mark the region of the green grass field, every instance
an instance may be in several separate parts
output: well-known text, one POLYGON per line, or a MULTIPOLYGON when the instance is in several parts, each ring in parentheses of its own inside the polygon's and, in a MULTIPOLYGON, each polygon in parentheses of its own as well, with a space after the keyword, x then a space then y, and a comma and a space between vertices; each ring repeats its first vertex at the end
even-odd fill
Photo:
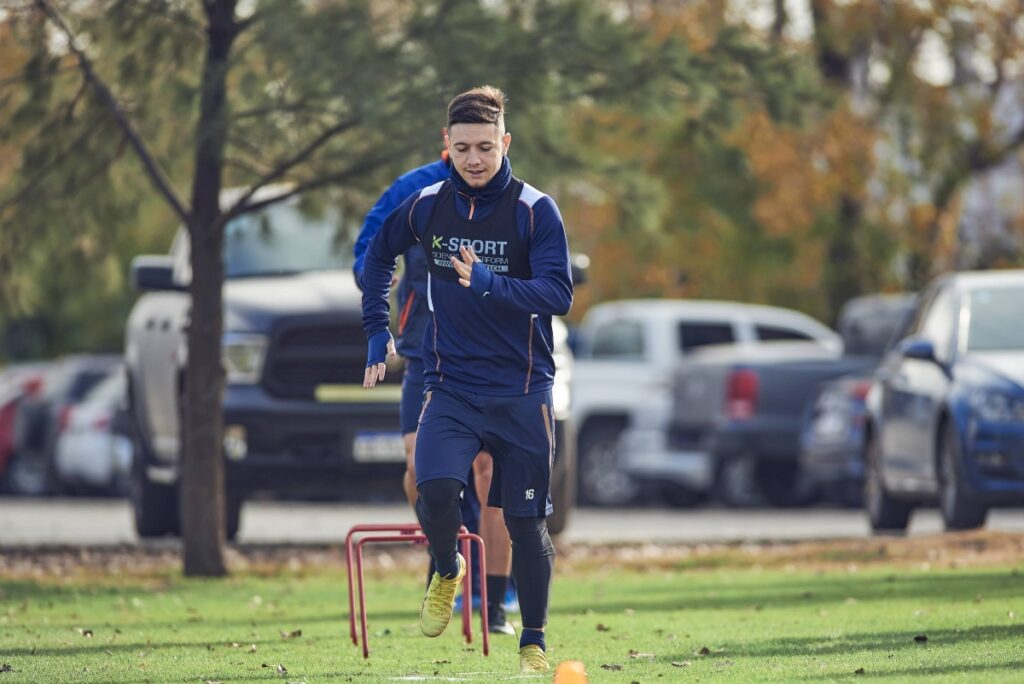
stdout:
MULTIPOLYGON (((582 660, 593 682, 927 681, 1024 682, 1024 575, 1019 553, 976 564, 943 550, 932 563, 867 545, 820 545, 785 555, 730 549, 703 553, 693 550, 587 552, 559 560, 547 640, 552 661, 582 660)), ((470 646, 461 641, 457 619, 438 640, 420 636, 416 622, 422 572, 418 555, 413 560, 383 556, 368 572, 372 656, 366 661, 348 638, 345 567, 336 561, 281 562, 270 566, 248 565, 225 580, 185 580, 174 565, 113 574, 99 570, 12 572, 0 577, 0 682, 246 682, 487 681, 518 680, 515 637, 493 636, 491 657, 481 656, 479 637, 470 646)), ((1005 536, 999 543, 1020 549, 1021 542, 1005 536)))

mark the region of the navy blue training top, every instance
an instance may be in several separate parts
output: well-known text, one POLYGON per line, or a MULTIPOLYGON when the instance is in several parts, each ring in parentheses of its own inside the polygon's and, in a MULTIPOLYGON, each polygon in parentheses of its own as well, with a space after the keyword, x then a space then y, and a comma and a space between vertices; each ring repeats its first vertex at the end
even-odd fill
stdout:
MULTIPOLYGON (((428 388, 445 385, 485 395, 506 396, 550 390, 554 375, 551 315, 565 315, 571 306, 573 293, 566 236, 559 210, 551 198, 525 183, 507 215, 500 217, 519 237, 528 265, 528 278, 495 272, 489 290, 482 292, 480 287, 466 288, 457 282, 428 276, 427 295, 430 314, 424 338, 425 381, 428 388)), ((454 192, 443 193, 464 222, 483 221, 501 206, 504 193, 517 190, 507 157, 496 175, 484 188, 470 188, 453 169, 449 180, 436 183, 410 196, 389 216, 366 252, 362 274, 363 298, 363 325, 368 337, 388 328, 388 293, 397 257, 426 239, 428 246, 439 236, 428 234, 436 202, 447 182, 454 192)), ((441 238, 460 237, 450 231, 441 238)))
MULTIPOLYGON (((399 309, 398 328, 396 338, 397 350, 403 357, 420 359, 423 355, 423 336, 430 317, 426 302, 426 264, 421 250, 413 249, 404 254, 405 267, 403 276, 397 287, 397 301, 399 309)), ((365 256, 370 244, 389 215, 408 197, 423 188, 449 177, 449 167, 447 161, 439 160, 404 173, 393 182, 367 214, 354 246, 355 259, 353 269, 356 282, 360 287, 365 256)))

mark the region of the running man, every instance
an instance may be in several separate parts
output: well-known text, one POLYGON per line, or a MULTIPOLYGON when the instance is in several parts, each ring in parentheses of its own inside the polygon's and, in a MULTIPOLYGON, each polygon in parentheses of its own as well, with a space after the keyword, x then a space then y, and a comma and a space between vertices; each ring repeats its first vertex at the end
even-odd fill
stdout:
MULTIPOLYGON (((406 456, 406 470, 403 476, 403 489, 414 511, 417 497, 414 456, 417 424, 424 396, 423 357, 423 337, 429 316, 426 300, 426 262, 422 250, 414 247, 404 254, 405 270, 399 286, 397 300, 399 311, 396 351, 406 360, 400 406, 400 422, 406 456)), ((491 455, 482 451, 473 462, 474 494, 479 506, 479 526, 466 524, 471 531, 480 533, 486 549, 488 630, 492 633, 511 635, 516 632, 507 618, 504 606, 511 564, 510 540, 499 509, 486 505, 492 470, 491 455)), ((448 178, 450 173, 446 149, 440 160, 414 169, 398 177, 368 212, 354 246, 355 259, 353 269, 356 282, 360 287, 366 251, 387 217, 405 198, 427 186, 448 178)), ((464 515, 476 515, 467 499, 462 502, 464 515)))
POLYGON ((493 473, 488 504, 501 507, 512 542, 512 571, 517 584, 523 624, 519 649, 521 673, 540 673, 548 670, 544 635, 554 558, 545 518, 553 512, 548 488, 555 448, 551 396, 553 372, 551 316, 568 313, 573 293, 565 230, 554 200, 512 175, 507 153, 512 138, 504 124, 504 93, 484 85, 456 96, 449 105, 446 143, 452 167, 450 177, 407 198, 386 221, 367 252, 363 273, 363 321, 369 348, 364 387, 371 388, 384 378, 387 357, 396 353, 388 325, 388 295, 397 257, 418 244, 428 262, 427 299, 430 312, 424 346, 426 396, 416 438, 417 510, 436 568, 420 610, 420 629, 428 636, 441 635, 451 618, 456 589, 465 572, 465 562, 455 545, 461 521, 459 501, 471 463, 479 451, 487 450, 493 455, 493 473))

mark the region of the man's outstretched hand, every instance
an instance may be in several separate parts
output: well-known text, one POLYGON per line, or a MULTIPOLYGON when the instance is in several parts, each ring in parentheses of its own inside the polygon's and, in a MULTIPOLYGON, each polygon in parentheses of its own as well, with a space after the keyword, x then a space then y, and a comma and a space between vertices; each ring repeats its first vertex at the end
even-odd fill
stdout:
POLYGON ((393 358, 396 354, 394 339, 388 330, 383 330, 371 336, 368 341, 368 358, 364 376, 364 382, 363 387, 367 389, 372 388, 385 377, 386 365, 387 360, 393 358))

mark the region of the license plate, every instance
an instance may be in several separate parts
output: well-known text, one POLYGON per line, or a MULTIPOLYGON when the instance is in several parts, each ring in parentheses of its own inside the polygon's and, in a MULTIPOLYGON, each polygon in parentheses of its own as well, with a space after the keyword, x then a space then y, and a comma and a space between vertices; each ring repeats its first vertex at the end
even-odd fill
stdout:
POLYGON ((361 432, 356 434, 353 443, 353 457, 355 461, 376 463, 387 462, 405 462, 405 451, 404 444, 401 434, 397 432, 361 432))

